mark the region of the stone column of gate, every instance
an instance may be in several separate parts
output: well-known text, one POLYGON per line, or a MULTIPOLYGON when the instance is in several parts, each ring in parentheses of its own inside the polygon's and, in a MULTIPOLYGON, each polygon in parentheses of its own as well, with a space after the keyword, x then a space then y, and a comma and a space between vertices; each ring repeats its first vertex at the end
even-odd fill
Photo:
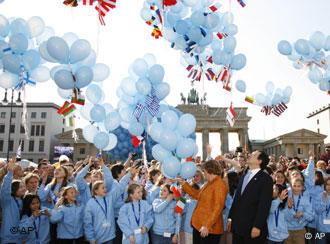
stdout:
POLYGON ((220 130, 221 146, 221 153, 222 155, 226 153, 228 153, 229 149, 228 133, 228 129, 222 129, 220 130))
POLYGON ((209 144, 209 130, 205 129, 202 132, 202 150, 203 160, 205 160, 207 156, 206 146, 209 144))
POLYGON ((242 129, 244 128, 238 130, 239 138, 240 147, 242 147, 244 149, 246 145, 248 139, 247 130, 248 129, 242 129))

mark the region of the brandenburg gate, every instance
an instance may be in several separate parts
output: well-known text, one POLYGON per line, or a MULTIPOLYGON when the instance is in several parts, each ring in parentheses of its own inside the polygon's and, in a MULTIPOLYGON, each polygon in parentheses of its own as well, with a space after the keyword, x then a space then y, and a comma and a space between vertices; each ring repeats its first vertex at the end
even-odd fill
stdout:
POLYGON ((209 142, 209 133, 219 133, 221 142, 221 153, 223 154, 229 152, 229 141, 228 134, 232 132, 238 133, 240 146, 244 148, 248 143, 249 139, 248 134, 248 123, 251 119, 251 117, 247 116, 247 107, 242 107, 234 108, 236 113, 236 121, 233 127, 231 127, 226 120, 226 107, 211 107, 207 105, 189 104, 187 105, 183 104, 176 107, 184 113, 189 113, 194 115, 197 123, 196 128, 196 132, 202 133, 203 159, 207 158, 205 147, 209 142))

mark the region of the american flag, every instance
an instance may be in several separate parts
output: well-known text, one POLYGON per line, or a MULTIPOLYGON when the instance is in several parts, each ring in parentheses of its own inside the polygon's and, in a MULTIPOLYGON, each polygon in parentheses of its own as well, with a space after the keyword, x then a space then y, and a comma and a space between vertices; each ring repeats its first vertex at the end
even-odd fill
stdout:
POLYGON ((226 115, 227 113, 226 119, 230 126, 233 127, 235 123, 236 113, 232 105, 232 102, 226 111, 226 115))

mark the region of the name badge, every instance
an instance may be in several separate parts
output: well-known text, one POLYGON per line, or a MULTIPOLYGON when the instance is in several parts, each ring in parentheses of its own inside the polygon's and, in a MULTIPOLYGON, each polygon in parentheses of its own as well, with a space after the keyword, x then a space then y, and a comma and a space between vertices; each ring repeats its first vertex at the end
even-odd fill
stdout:
POLYGON ((134 232, 135 236, 137 234, 141 234, 141 228, 137 228, 139 229, 135 229, 134 232))
POLYGON ((330 225, 330 219, 324 219, 323 222, 323 224, 328 225, 330 225))
POLYGON ((165 232, 164 232, 163 236, 169 238, 167 237, 171 237, 171 233, 165 232))
POLYGON ((102 225, 103 228, 109 228, 111 225, 111 223, 109 222, 104 222, 102 225))

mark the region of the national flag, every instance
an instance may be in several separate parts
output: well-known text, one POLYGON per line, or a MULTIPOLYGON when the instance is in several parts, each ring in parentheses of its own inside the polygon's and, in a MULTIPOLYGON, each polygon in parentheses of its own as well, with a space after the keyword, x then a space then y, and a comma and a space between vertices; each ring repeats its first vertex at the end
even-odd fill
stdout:
POLYGON ((227 113, 226 119, 230 126, 233 127, 235 123, 236 115, 236 113, 232 105, 232 102, 226 111, 226 115, 227 113))
POLYGON ((92 6, 94 2, 94 0, 83 0, 83 5, 88 5, 92 6))
POLYGON ((140 118, 144 110, 144 106, 142 104, 138 103, 136 106, 134 111, 133 114, 138 121, 139 121, 140 118))
POLYGON ((134 148, 138 148, 136 147, 140 146, 144 139, 144 137, 140 136, 132 136, 131 139, 132 144, 134 148))
POLYGON ((176 5, 177 1, 175 0, 163 0, 163 6, 171 6, 176 5))
POLYGON ((193 67, 193 65, 188 65, 186 69, 188 70, 186 71, 191 71, 193 67))
POLYGON ((72 7, 77 7, 78 5, 78 0, 65 0, 63 3, 64 5, 72 7))
POLYGON ((247 4, 243 1, 245 0, 237 0, 239 4, 243 7, 247 6, 245 5, 247 4))
POLYGON ((221 40, 228 36, 226 33, 221 33, 219 32, 216 34, 219 39, 221 40))
POLYGON ((95 8, 99 13, 100 15, 104 17, 106 14, 106 13, 110 11, 110 9, 112 9, 116 7, 116 0, 98 0, 99 4, 95 6, 95 8))
POLYGON ((175 209, 175 213, 182 214, 185 207, 186 201, 186 199, 182 197, 182 196, 177 186, 177 185, 172 184, 174 185, 171 185, 170 189, 172 192, 177 201, 175 209))
POLYGON ((65 117, 67 116, 76 110, 76 107, 74 105, 67 101, 66 100, 60 109, 58 109, 57 113, 64 116, 65 117))
POLYGON ((146 106, 146 107, 148 111, 153 117, 157 115, 159 111, 160 105, 159 106, 160 101, 156 95, 155 96, 155 91, 156 90, 152 89, 151 94, 146 96, 145 102, 146 106))
POLYGON ((154 25, 153 32, 152 30, 151 37, 152 35, 155 39, 159 39, 159 37, 162 37, 162 33, 158 27, 159 26, 154 25))
POLYGON ((272 111, 273 114, 279 117, 287 108, 286 104, 282 102, 282 103, 279 104, 275 106, 273 106, 272 111))
POLYGON ((245 101, 250 103, 253 104, 254 102, 254 98, 250 96, 246 96, 245 99, 245 101))
POLYGON ((221 6, 221 4, 220 3, 216 3, 216 4, 209 6, 209 8, 212 12, 216 12, 221 6))
POLYGON ((265 115, 270 115, 272 111, 272 107, 270 106, 264 106, 261 111, 263 113, 265 113, 265 115))

